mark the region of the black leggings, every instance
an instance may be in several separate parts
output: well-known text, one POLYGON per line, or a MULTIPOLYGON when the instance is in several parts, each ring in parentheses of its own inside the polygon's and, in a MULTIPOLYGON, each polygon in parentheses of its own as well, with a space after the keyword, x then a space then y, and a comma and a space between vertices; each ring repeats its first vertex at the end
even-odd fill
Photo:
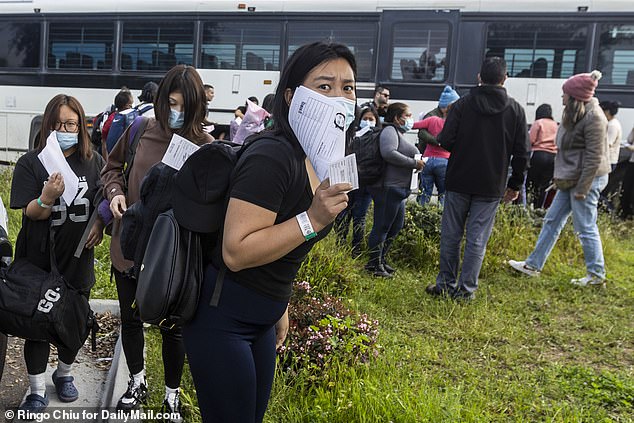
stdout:
POLYGON ((546 196, 545 191, 551 182, 553 175, 555 154, 544 151, 535 151, 531 158, 527 178, 527 184, 532 195, 533 205, 535 209, 544 207, 545 198, 546 196))
MULTIPOLYGON (((144 344, 143 323, 132 307, 135 297, 137 283, 136 279, 127 276, 113 268, 113 273, 115 278, 119 301, 122 327, 121 332, 123 348, 130 373, 137 374, 144 368, 144 359, 143 354, 144 344)), ((165 385, 171 388, 179 388, 184 365, 185 353, 181 328, 176 328, 169 330, 161 328, 162 342, 162 352, 165 380, 165 385)))
POLYGON ((625 175, 623 180, 622 191, 620 202, 621 206, 621 213, 623 218, 629 218, 634 217, 634 162, 628 162, 625 175))
MULTIPOLYGON (((33 375, 44 373, 46 371, 50 350, 50 343, 41 341, 25 340, 24 347, 24 356, 28 374, 33 375)), ((58 348, 58 359, 67 364, 72 364, 76 357, 78 351, 72 351, 65 348, 58 348)))

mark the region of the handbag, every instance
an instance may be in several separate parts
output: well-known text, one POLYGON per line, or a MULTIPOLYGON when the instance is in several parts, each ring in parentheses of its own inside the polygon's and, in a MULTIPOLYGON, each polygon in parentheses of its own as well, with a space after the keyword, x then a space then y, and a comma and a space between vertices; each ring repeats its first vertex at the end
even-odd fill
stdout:
POLYGON ((139 268, 135 301, 141 320, 168 329, 184 324, 192 318, 196 310, 203 278, 203 258, 200 234, 181 227, 176 220, 172 209, 158 215, 149 238, 143 259, 139 268))
MULTIPOLYGON (((59 271, 54 257, 55 245, 53 228, 49 230, 50 240, 50 259, 51 271, 48 272, 32 264, 25 258, 18 258, 7 267, 0 268, 0 332, 25 339, 48 342, 56 346, 74 351, 78 351, 92 332, 92 351, 96 350, 96 333, 99 328, 87 297, 70 285, 59 271)), ((94 218, 92 217, 76 251, 82 250, 94 218)))

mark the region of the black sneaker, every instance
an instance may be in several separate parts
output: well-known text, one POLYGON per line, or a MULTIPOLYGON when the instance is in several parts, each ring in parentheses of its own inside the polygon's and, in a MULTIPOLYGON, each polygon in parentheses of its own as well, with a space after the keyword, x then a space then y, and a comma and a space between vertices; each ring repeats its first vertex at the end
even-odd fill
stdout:
POLYGON ((449 292, 438 287, 439 286, 435 283, 428 285, 425 290, 429 295, 440 297, 441 296, 445 296, 449 295, 449 292))
POLYGON ((164 417, 163 422, 170 423, 183 423, 183 418, 181 412, 181 407, 178 390, 175 394, 171 394, 167 396, 164 400, 161 410, 164 417))
POLYGON ((130 374, 130 379, 127 390, 117 403, 116 410, 129 411, 138 408, 141 403, 145 404, 148 394, 147 386, 146 385, 145 380, 138 385, 135 385, 134 377, 130 374))
POLYGON ((374 276, 377 277, 392 278, 392 274, 388 273, 381 263, 380 264, 375 266, 373 265, 368 264, 365 266, 365 270, 370 273, 374 276))

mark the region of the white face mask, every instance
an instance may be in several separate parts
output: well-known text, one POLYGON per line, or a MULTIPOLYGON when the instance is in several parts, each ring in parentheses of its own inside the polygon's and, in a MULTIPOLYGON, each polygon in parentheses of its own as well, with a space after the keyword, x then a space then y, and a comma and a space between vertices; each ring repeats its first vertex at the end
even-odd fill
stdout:
POLYGON ((350 126, 354 121, 355 117, 356 102, 347 98, 343 97, 336 97, 333 99, 339 103, 339 104, 343 105, 346 110, 345 127, 344 131, 347 131, 350 126))
POLYGON ((359 123, 360 130, 361 129, 363 129, 367 127, 371 127, 369 128, 375 127, 375 121, 371 120, 361 120, 359 123))

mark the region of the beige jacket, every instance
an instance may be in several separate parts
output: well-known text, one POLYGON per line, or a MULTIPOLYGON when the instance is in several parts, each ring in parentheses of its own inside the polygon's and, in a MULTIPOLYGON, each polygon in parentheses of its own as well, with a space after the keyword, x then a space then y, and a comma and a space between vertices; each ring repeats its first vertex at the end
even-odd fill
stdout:
POLYGON ((574 192, 587 195, 595 177, 605 175, 610 172, 607 139, 607 120, 596 98, 592 98, 586 105, 586 115, 569 131, 561 124, 558 129, 556 142, 558 149, 555 159, 554 176, 555 180, 576 181, 572 188, 574 192))

